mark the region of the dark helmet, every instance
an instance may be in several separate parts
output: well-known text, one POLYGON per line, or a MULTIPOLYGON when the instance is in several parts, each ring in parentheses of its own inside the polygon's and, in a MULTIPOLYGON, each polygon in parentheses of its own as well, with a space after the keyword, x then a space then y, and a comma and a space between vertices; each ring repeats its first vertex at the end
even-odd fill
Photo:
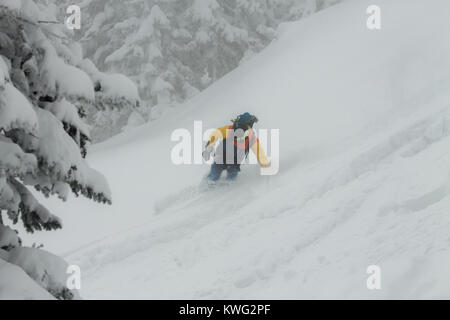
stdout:
POLYGON ((247 130, 248 126, 253 127, 254 123, 258 122, 258 121, 257 117, 247 112, 245 112, 237 117, 236 119, 232 120, 233 124, 233 126, 235 129, 240 128, 246 130, 247 130))

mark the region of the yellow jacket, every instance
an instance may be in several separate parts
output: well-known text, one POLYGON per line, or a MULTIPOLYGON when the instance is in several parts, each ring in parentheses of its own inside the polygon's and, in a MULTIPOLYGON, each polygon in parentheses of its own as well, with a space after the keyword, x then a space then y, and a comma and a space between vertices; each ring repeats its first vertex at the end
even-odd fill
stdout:
MULTIPOLYGON (((255 142, 250 146, 252 151, 256 156, 259 164, 262 167, 270 167, 270 162, 265 153, 260 143, 259 139, 255 135, 255 142)), ((216 141, 220 141, 226 139, 233 129, 233 125, 228 125, 214 130, 211 134, 209 139, 209 143, 213 148, 216 141)), ((253 129, 248 129, 251 130, 253 129)))

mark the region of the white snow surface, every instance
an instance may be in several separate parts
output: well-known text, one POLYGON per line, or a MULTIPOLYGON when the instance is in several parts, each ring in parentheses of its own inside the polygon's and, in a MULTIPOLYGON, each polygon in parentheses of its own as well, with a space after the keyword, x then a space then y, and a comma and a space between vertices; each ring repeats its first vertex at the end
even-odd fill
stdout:
MULTIPOLYGON (((46 251, 34 248, 17 247, 8 252, 8 262, 21 267, 26 272, 28 276, 35 280, 41 287, 46 289, 46 291, 53 292, 56 294, 60 294, 66 287, 68 265, 64 260, 46 251)), ((71 290, 75 300, 79 298, 77 290, 71 290)))
POLYGON ((14 247, 19 246, 19 241, 18 236, 15 231, 8 227, 1 225, 0 226, 0 248, 7 247, 14 247))
POLYGON ((66 64, 57 54, 55 49, 49 44, 44 42, 41 46, 47 50, 43 64, 43 71, 41 77, 44 83, 46 83, 50 92, 57 92, 71 96, 85 99, 91 101, 95 100, 94 86, 88 75, 82 70, 71 65, 66 64))
POLYGON ((0 259, 0 300, 13 300, 17 299, 36 300, 53 300, 56 299, 44 290, 34 281, 19 267, 0 259))
POLYGON ((178 113, 171 112, 157 122, 126 132, 93 148, 88 161, 108 178, 113 193, 113 206, 102 206, 81 198, 62 203, 55 198, 42 201, 63 219, 65 227, 59 231, 23 236, 24 243, 44 242, 47 250, 62 254, 70 264, 79 264, 82 271, 81 296, 85 298, 195 298, 317 298, 370 299, 393 298, 450 298, 449 274, 450 140, 450 42, 444 40, 450 36, 449 2, 445 0, 418 0, 376 1, 382 9, 382 30, 371 31, 366 28, 366 9, 372 1, 356 0, 346 2, 280 28, 278 39, 263 51, 178 109, 178 113), (255 113, 260 120, 258 128, 280 128, 280 172, 274 176, 260 176, 257 166, 244 166, 236 182, 204 192, 196 192, 195 188, 209 169, 207 165, 173 165, 170 158, 172 131, 177 128, 193 129, 193 120, 203 120, 203 129, 225 125, 236 115, 246 111, 255 113), (368 265, 377 265, 381 268, 382 290, 367 290, 368 265))
POLYGON ((20 91, 15 88, 10 82, 5 82, 4 89, 0 86, 0 91, 4 90, 2 99, 0 97, 0 128, 6 131, 18 128, 23 128, 27 133, 36 134, 38 127, 38 122, 35 113, 31 104, 20 91), (13 104, 14 108, 5 107, 13 104))

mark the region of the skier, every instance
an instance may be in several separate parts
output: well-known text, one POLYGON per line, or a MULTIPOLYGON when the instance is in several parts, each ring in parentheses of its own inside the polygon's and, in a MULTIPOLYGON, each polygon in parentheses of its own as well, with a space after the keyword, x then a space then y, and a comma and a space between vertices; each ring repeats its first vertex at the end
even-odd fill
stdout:
POLYGON ((270 163, 263 150, 258 139, 253 132, 253 125, 259 120, 253 115, 247 112, 240 115, 232 121, 233 124, 219 128, 213 131, 208 141, 202 154, 205 161, 209 160, 213 151, 216 141, 220 141, 217 151, 214 157, 214 163, 212 164, 208 179, 212 181, 216 181, 220 178, 222 171, 227 170, 227 179, 235 179, 240 169, 240 164, 248 155, 250 147, 252 151, 256 156, 260 167, 269 167, 270 163))

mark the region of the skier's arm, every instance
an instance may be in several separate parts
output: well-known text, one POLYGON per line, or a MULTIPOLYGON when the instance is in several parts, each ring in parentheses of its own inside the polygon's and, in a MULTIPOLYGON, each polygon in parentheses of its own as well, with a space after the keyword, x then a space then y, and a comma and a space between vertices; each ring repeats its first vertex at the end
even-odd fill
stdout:
POLYGON ((229 129, 229 126, 225 126, 217 129, 212 132, 203 152, 202 151, 202 156, 205 161, 209 161, 211 154, 214 150, 214 145, 216 141, 221 140, 225 138, 227 134, 227 130, 229 129))
POLYGON ((218 141, 222 140, 226 137, 227 133, 227 131, 229 128, 229 126, 225 126, 214 130, 211 134, 209 140, 207 144, 207 146, 211 146, 213 147, 216 141, 218 141))
POLYGON ((251 148, 253 153, 256 155, 259 165, 264 168, 271 166, 269 165, 271 164, 264 151, 259 141, 259 139, 256 139, 256 141, 252 146, 251 148))

